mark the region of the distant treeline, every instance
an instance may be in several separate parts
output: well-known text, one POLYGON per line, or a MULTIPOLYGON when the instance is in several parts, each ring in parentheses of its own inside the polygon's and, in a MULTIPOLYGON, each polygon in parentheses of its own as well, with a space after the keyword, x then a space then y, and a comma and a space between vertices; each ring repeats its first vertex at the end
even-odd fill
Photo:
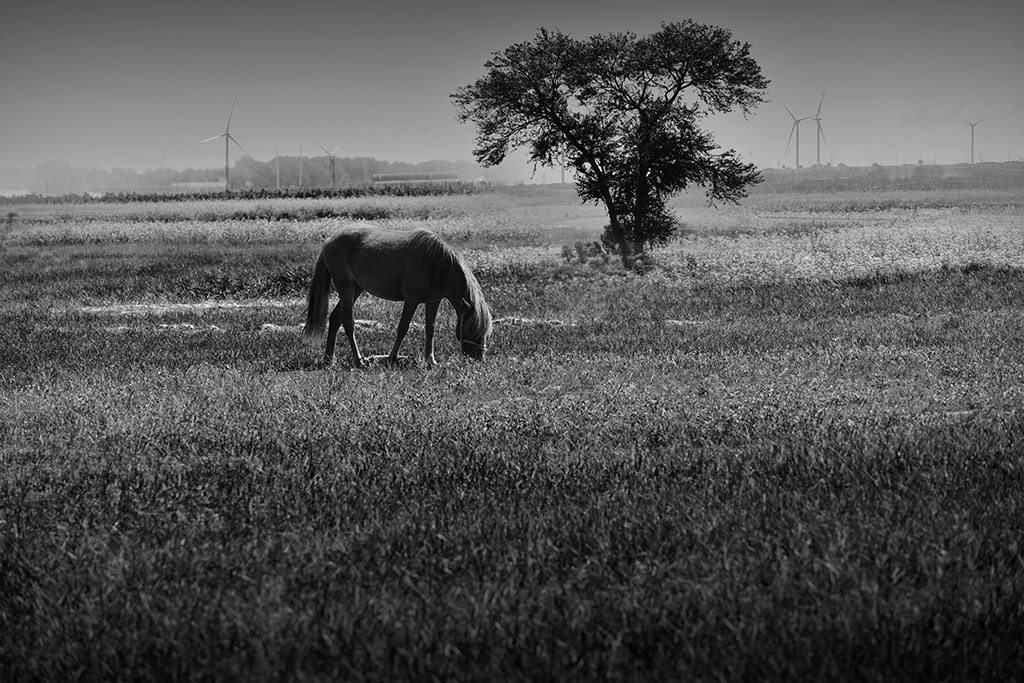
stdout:
POLYGON ((764 182, 751 187, 751 193, 784 193, 813 194, 837 192, 906 191, 910 190, 931 191, 956 191, 981 189, 996 190, 1024 189, 1024 161, 1012 161, 1004 163, 988 162, 973 164, 940 165, 919 163, 894 166, 873 165, 869 167, 826 166, 803 169, 770 169, 763 171, 764 182))
MULTIPOLYGON (((230 169, 231 191, 259 191, 279 188, 283 191, 358 187, 372 183, 375 177, 425 176, 442 174, 446 177, 469 182, 481 180, 494 183, 509 182, 500 169, 485 169, 472 162, 435 160, 418 163, 384 161, 369 157, 335 158, 333 181, 329 156, 295 157, 281 157, 261 162, 247 157, 239 158, 230 169)), ((38 195, 50 195, 127 193, 216 192, 224 187, 224 167, 179 170, 164 168, 138 172, 132 169, 90 169, 76 168, 65 162, 48 162, 30 171, 0 170, 0 190, 29 192, 38 195)))
POLYGON ((284 188, 280 190, 267 188, 250 188, 236 191, 176 192, 116 192, 100 194, 82 193, 68 193, 58 196, 54 195, 28 194, 9 197, 0 197, 0 205, 63 204, 193 201, 215 199, 315 199, 348 198, 374 196, 438 196, 458 194, 473 194, 493 191, 497 188, 506 187, 501 183, 496 184, 460 182, 429 183, 415 182, 406 183, 390 182, 340 188, 284 188))

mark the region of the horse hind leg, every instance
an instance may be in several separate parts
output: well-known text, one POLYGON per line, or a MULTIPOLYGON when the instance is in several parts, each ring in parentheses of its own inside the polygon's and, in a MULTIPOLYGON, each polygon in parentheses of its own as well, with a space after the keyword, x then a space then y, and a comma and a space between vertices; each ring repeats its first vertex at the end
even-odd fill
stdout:
POLYGON ((342 303, 338 302, 330 314, 323 359, 325 364, 329 365, 333 362, 333 358, 336 344, 336 339, 338 330, 342 322, 342 303))
POLYGON ((338 287, 340 299, 330 316, 324 359, 327 364, 332 363, 338 328, 343 326, 345 334, 350 346, 353 366, 360 367, 362 363, 360 352, 354 334, 354 303, 363 290, 354 284, 338 287))

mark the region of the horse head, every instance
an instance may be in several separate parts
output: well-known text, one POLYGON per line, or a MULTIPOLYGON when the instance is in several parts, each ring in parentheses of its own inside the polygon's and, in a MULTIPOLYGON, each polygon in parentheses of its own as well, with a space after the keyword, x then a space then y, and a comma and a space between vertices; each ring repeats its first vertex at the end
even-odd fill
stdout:
POLYGON ((456 335, 464 354, 476 360, 484 360, 487 348, 487 341, 491 331, 491 319, 489 310, 480 298, 480 304, 475 304, 462 297, 457 312, 456 335))

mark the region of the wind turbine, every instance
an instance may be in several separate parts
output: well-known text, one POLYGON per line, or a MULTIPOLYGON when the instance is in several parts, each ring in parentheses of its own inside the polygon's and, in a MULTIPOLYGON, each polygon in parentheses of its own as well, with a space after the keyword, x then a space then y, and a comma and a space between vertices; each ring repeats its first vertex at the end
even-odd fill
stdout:
POLYGON ((331 190, 335 189, 335 182, 336 154, 341 145, 336 147, 333 152, 330 152, 314 138, 314 142, 326 153, 330 156, 330 161, 331 190))
POLYGON ((821 167, 820 154, 820 149, 822 141, 824 141, 824 135, 821 120, 822 120, 820 115, 824 97, 826 92, 823 89, 823 92, 816 115, 812 119, 817 123, 817 149, 816 166, 821 167))
POLYGON ((794 121, 787 145, 786 152, 788 153, 789 146, 792 141, 794 132, 796 135, 796 169, 800 169, 799 160, 799 125, 802 121, 812 119, 810 116, 797 119, 793 113, 783 104, 784 107, 794 121))
POLYGON ((243 153, 251 158, 251 156, 230 133, 230 123, 233 113, 233 109, 237 100, 237 91, 232 104, 224 133, 199 141, 202 143, 212 141, 223 137, 225 141, 225 191, 230 193, 229 170, 229 155, 230 143, 234 142, 243 153))
POLYGON ((969 122, 962 118, 958 116, 958 118, 966 124, 970 126, 971 130, 971 164, 974 165, 974 132, 975 126, 990 117, 983 118, 973 123, 969 122))

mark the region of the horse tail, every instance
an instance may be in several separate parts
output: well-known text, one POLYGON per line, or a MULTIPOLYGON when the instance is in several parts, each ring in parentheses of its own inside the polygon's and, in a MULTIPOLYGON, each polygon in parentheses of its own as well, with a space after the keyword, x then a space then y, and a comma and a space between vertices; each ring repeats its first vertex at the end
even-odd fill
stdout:
POLYGON ((305 326, 302 335, 307 338, 318 338, 323 335, 328 308, 332 280, 326 264, 323 252, 322 251, 316 263, 313 277, 308 294, 305 326))

